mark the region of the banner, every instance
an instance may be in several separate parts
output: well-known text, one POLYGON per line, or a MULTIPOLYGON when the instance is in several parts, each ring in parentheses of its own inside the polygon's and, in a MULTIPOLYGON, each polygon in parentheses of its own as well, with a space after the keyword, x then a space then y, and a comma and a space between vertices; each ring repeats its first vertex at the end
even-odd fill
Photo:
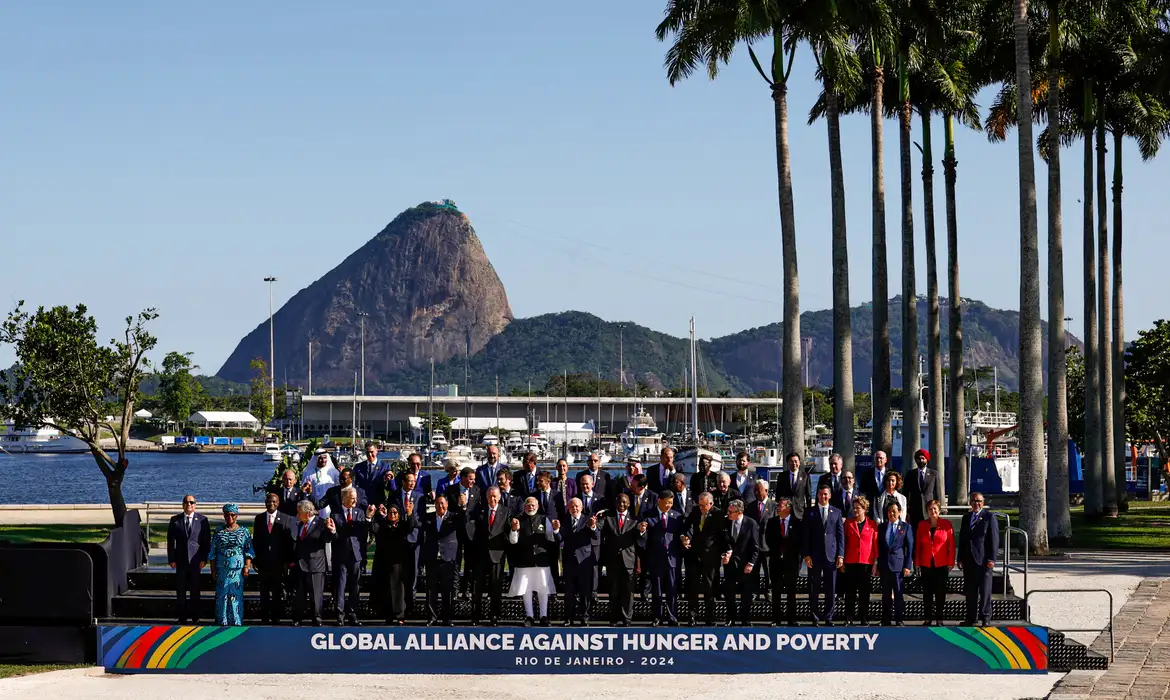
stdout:
POLYGON ((107 673, 450 673, 469 674, 516 673, 704 673, 730 668, 746 673, 818 672, 842 670, 913 673, 1044 673, 1047 669, 1047 630, 1041 627, 777 628, 598 628, 420 628, 124 626, 99 627, 100 659, 107 673))

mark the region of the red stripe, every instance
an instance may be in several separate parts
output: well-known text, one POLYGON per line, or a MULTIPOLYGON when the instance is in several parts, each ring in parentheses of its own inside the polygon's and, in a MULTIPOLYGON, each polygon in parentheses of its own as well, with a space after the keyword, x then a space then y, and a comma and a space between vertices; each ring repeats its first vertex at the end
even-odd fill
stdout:
POLYGON ((1031 631, 1023 627, 1012 627, 1007 629, 1026 649, 1031 659, 1033 667, 1038 670, 1047 670, 1048 666, 1048 654, 1047 646, 1040 641, 1031 631))
POLYGON ((134 669, 141 668, 147 654, 151 648, 161 637, 172 629, 170 626, 156 626, 146 633, 135 642, 133 646, 133 651, 126 663, 125 668, 129 668, 134 669))

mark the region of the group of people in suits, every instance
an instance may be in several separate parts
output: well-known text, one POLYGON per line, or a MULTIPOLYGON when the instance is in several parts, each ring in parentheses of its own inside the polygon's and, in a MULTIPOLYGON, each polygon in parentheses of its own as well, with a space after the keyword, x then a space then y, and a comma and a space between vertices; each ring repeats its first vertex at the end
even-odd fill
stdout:
MULTIPOLYGON (((799 455, 789 454, 773 488, 750 472, 746 453, 737 456, 735 471, 713 472, 709 460, 700 459, 697 473, 685 475, 675 467, 673 449, 663 448, 659 463, 645 469, 634 459, 621 476, 603 471, 595 454, 573 479, 564 460, 552 471, 537 468, 536 455, 528 455, 514 473, 491 445, 487 462, 474 469, 451 464, 434 489, 418 455, 407 457, 407 469, 396 476, 377 459, 377 446, 367 445, 367 460, 339 472, 322 459, 300 480, 290 471, 266 494, 266 511, 255 519, 253 566, 259 576, 262 622, 277 624, 284 608, 283 596, 292 593, 292 622, 322 623, 324 586, 331 580, 338 624, 357 625, 361 575, 366 569, 370 542, 376 543, 371 570, 371 601, 389 624, 403 624, 412 611, 419 572, 426 574, 426 617, 431 625, 452 625, 455 598, 471 590, 471 624, 498 624, 505 594, 524 599, 525 624, 548 625, 548 598, 561 592, 567 626, 591 622, 600 583, 608 586, 611 625, 630 625, 636 594, 651 599, 655 625, 680 625, 677 599, 687 596, 690 623, 716 624, 716 598, 727 600, 724 624, 749 624, 753 600, 761 594, 772 599, 773 625, 797 624, 796 603, 800 570, 807 567, 813 624, 834 624, 839 587, 844 593, 846 623, 869 624, 870 576, 881 578, 881 623, 903 624, 903 582, 916 567, 923 579, 928 624, 940 624, 949 571, 957 564, 964 570, 968 623, 990 620, 991 573, 998 547, 998 528, 976 492, 958 533, 940 515, 940 482, 924 450, 915 455, 915 467, 902 478, 878 452, 872 470, 858 475, 843 471, 840 455, 830 457, 830 471, 817 478, 802 468, 799 455), (512 571, 511 588, 505 588, 505 570, 512 571)), ((179 579, 180 619, 198 621, 198 571, 206 560, 208 525, 194 510, 194 497, 172 521, 168 552, 179 579)))

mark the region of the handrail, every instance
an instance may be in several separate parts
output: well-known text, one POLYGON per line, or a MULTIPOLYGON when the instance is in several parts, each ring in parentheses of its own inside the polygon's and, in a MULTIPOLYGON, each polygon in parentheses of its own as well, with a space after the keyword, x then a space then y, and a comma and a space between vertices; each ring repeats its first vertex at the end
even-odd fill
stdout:
MULTIPOLYGON (((1115 645, 1113 624, 1114 610, 1114 599, 1112 594, 1109 590, 1101 588, 1086 588, 1082 589, 1038 589, 1028 592, 1025 596, 1025 608, 1028 623, 1032 624, 1030 604, 1028 605, 1030 595, 1038 593, 1080 593, 1093 592, 1105 593, 1109 600, 1109 618, 1106 628, 1109 634, 1110 643, 1109 652, 1110 663, 1114 662, 1114 649, 1115 645)), ((1050 628, 1062 632, 1095 632, 1100 633, 1102 629, 1057 628, 1050 628)))
MULTIPOLYGON (((1004 545, 1004 556, 1002 569, 1004 581, 1004 594, 1006 595, 1010 586, 1010 577, 1011 553, 1009 544, 1010 536, 1005 536, 1004 545)), ((1011 519, 1009 515, 1000 511, 991 511, 993 517, 1005 519, 1005 532, 1010 532, 1012 528, 1011 519)))
MULTIPOLYGON (((1029 557, 1030 545, 1028 533, 1023 529, 1009 526, 1006 531, 1005 542, 1005 558, 1010 555, 1011 535, 1013 532, 1022 535, 1024 539, 1024 545, 1023 549, 1024 557, 1024 564, 1022 569, 1017 566, 1009 566, 1010 571, 1022 572, 1024 581, 1023 586, 1025 600, 1028 593, 1028 579, 1029 557)), ((1007 587, 1005 582, 1004 594, 1007 594, 1007 587)))

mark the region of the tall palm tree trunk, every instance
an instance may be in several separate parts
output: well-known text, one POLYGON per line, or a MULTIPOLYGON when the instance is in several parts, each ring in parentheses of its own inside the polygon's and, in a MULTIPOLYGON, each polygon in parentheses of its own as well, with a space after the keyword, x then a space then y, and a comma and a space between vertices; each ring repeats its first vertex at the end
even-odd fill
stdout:
POLYGON ((1048 140, 1046 144, 1048 171, 1048 458, 1046 489, 1050 545, 1067 546, 1072 534, 1069 506, 1066 341, 1063 323, 1065 315, 1063 261, 1060 154, 1060 70, 1059 59, 1060 53, 1058 0, 1049 0, 1049 53, 1048 140))
POLYGON ((872 438, 874 451, 883 450, 889 456, 892 449, 892 434, 890 410, 891 375, 891 353, 888 304, 889 300, 884 172, 883 102, 884 74, 880 56, 875 56, 871 90, 870 115, 871 119, 872 183, 872 249, 873 253, 872 284, 873 331, 872 340, 872 438))
POLYGON ((957 163, 955 152, 953 115, 947 114, 945 120, 945 148, 943 160, 946 204, 948 252, 949 297, 950 301, 948 330, 949 340, 949 372, 950 448, 952 468, 954 472, 950 497, 950 503, 966 506, 968 500, 969 480, 966 447, 962 325, 957 232, 957 210, 956 197, 957 163))
POLYGON ((913 467, 913 456, 920 447, 920 427, 921 423, 918 372, 917 303, 916 284, 914 226, 912 202, 911 125, 912 107, 909 96, 908 75, 908 58, 903 54, 899 55, 899 97, 901 201, 902 211, 902 356, 903 413, 901 455, 903 472, 913 467))
POLYGON ((1125 470, 1128 455, 1126 449, 1127 433, 1124 409, 1125 401, 1124 356, 1125 352, 1122 289, 1122 210, 1123 166, 1122 149, 1123 131, 1118 127, 1114 132, 1113 218, 1113 240, 1112 255, 1113 279, 1112 396, 1112 410, 1117 503, 1120 511, 1128 511, 1128 493, 1126 485, 1125 470))
MULTIPOLYGON (((1115 517, 1118 513, 1114 460, 1112 394, 1111 307, 1110 302, 1108 220, 1106 193, 1106 151, 1104 118, 1102 109, 1097 116, 1096 138, 1098 250, 1098 336, 1099 359, 1098 365, 1099 385, 1100 444, 1104 506, 1106 516, 1115 517)), ((1106 104, 1103 95, 1099 97, 1099 105, 1106 104)))
POLYGON ((1094 217, 1094 172, 1092 112, 1095 108, 1091 87, 1086 87, 1084 98, 1086 119, 1082 136, 1084 150, 1083 161, 1083 273, 1085 369, 1084 389, 1085 425, 1084 465, 1085 513, 1088 518, 1099 518, 1103 511, 1103 490, 1100 445, 1100 416, 1097 332, 1096 271, 1096 259, 1094 217))
POLYGON ((826 119, 828 127, 832 209, 832 249, 833 269, 832 273, 833 303, 834 443, 836 450, 842 457, 845 471, 855 471, 854 412, 854 398, 852 368, 852 343, 851 312, 849 300, 849 275, 844 183, 838 102, 834 83, 827 78, 824 83, 826 98, 826 119))
POLYGON ((933 156, 930 108, 926 106, 921 110, 922 132, 923 185, 925 246, 927 269, 927 307, 928 311, 927 338, 928 372, 929 376, 928 411, 930 466, 939 473, 937 499, 943 500, 946 464, 943 414, 941 341, 936 239, 934 209, 933 170, 933 156))
POLYGON ((785 82, 783 33, 777 29, 773 34, 774 49, 772 94, 774 99, 779 196, 781 219, 783 278, 784 276, 783 376, 784 449, 804 456, 804 427, 800 332, 799 287, 791 169, 788 138, 787 87, 785 82))
POLYGON ((1021 526, 1027 533, 1031 551, 1035 554, 1044 554, 1048 552, 1043 434, 1043 391, 1036 186, 1032 148, 1032 124, 1031 75, 1028 39, 1027 0, 1014 0, 1014 7, 1020 210, 1020 397, 1020 499, 1021 526))

